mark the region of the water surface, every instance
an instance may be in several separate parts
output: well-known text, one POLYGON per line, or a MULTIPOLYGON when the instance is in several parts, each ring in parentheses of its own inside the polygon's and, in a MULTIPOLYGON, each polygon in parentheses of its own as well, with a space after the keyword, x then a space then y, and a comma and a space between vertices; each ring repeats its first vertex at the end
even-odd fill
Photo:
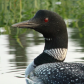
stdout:
MULTIPOLYGON (((35 57, 36 57, 43 51, 44 47, 44 39, 41 34, 37 33, 35 37, 32 33, 33 32, 30 32, 26 34, 22 34, 20 37, 21 42, 23 46, 23 49, 16 40, 16 39, 13 38, 9 35, 5 35, 7 34, 0 35, 0 84, 25 84, 25 70, 29 63, 32 62, 35 57)), ((79 62, 84 63, 84 52, 81 51, 83 51, 83 47, 79 46, 81 45, 80 43, 80 39, 78 38, 71 38, 75 35, 74 34, 78 33, 78 29, 74 28, 68 28, 68 35, 69 39, 68 44, 68 50, 67 55, 65 61, 66 62, 79 62)), ((3 32, 4 31, 1 27, 1 31, 3 32)))

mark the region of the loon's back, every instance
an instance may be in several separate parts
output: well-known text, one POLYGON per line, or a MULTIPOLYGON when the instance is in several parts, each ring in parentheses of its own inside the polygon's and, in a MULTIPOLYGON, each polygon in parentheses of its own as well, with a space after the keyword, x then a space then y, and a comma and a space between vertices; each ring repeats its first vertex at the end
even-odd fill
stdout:
POLYGON ((43 64, 37 67, 36 67, 34 71, 30 73, 30 77, 29 77, 32 81, 37 83, 38 84, 84 84, 84 64, 78 63, 69 63, 61 62, 57 62, 55 63, 51 63, 43 64))

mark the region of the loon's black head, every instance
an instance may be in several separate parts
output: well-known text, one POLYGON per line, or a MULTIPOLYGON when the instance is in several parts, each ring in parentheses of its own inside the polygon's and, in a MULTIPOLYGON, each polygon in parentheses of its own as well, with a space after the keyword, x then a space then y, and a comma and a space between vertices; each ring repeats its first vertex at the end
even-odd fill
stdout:
POLYGON ((39 10, 32 19, 31 19, 27 21, 22 22, 12 25, 14 27, 24 28, 28 28, 33 29, 41 33, 41 35, 42 33, 45 39, 45 43, 44 52, 51 56, 53 56, 58 60, 63 60, 65 59, 66 51, 67 53, 68 38, 67 32, 66 25, 63 19, 56 13, 51 11, 45 10, 39 10), (59 54, 60 52, 62 54, 59 54), (56 54, 57 52, 58 54, 56 54))
POLYGON ((57 45, 60 44, 60 45, 59 49, 60 48, 62 47, 67 48, 68 39, 66 26, 64 21, 57 13, 46 10, 39 10, 32 19, 31 19, 27 21, 25 21, 12 25, 12 27, 27 28, 33 29, 43 34, 44 38, 47 40, 51 39, 49 40, 51 40, 55 38, 56 38, 57 42, 58 41, 57 45))

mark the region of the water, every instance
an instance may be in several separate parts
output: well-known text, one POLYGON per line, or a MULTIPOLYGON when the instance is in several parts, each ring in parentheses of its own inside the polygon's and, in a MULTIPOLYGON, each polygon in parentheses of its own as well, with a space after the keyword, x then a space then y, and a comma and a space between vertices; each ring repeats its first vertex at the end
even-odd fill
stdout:
MULTIPOLYGON (((44 42, 41 34, 38 34, 39 38, 38 36, 37 39, 32 38, 35 36, 33 34, 29 33, 27 34, 23 34, 20 38, 23 45, 23 48, 17 43, 15 39, 11 38, 11 36, 7 35, 0 35, 0 84, 26 84, 25 80, 24 76, 25 78, 25 70, 29 63, 33 61, 34 58, 40 54, 43 50, 44 46, 44 42)), ((76 29, 70 28, 68 28, 68 35, 69 39, 68 46, 68 50, 65 62, 82 62, 82 63, 84 62, 83 58, 84 56, 83 47, 81 47, 79 41, 80 43, 80 39, 76 38, 72 39, 74 38, 71 38, 73 34, 77 33, 78 30, 75 28, 76 29)), ((4 30, 1 29, 2 33, 4 30)))

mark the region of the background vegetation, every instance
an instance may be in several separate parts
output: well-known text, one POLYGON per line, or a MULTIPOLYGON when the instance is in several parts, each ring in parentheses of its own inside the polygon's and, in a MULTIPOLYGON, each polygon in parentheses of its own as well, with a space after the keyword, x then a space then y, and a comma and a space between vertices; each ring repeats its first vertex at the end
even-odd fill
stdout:
POLYGON ((0 0, 0 24, 1 28, 3 26, 9 25, 10 27, 10 25, 15 23, 18 22, 25 20, 27 20, 31 18, 35 14, 37 10, 42 9, 50 10, 56 12, 60 15, 65 19, 75 19, 77 22, 81 19, 83 22, 84 20, 83 21, 84 15, 84 10, 83 12, 84 6, 83 7, 84 3, 83 5, 84 1, 84 0, 0 0))

